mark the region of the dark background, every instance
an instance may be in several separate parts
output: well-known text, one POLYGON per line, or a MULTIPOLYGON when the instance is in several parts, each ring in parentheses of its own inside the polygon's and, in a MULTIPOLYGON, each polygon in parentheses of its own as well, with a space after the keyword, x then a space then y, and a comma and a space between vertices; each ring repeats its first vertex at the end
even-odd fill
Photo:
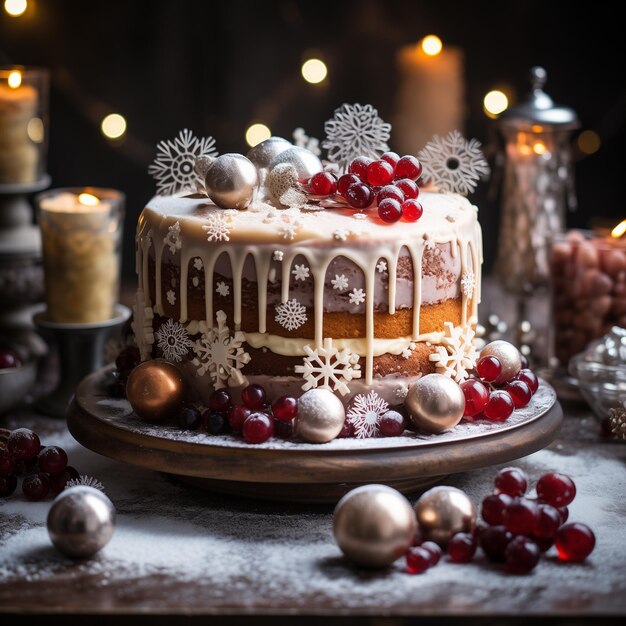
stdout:
MULTIPOLYGON (((599 151, 589 156, 575 153, 579 211, 568 216, 568 226, 587 226, 592 218, 602 216, 615 223, 625 212, 622 198, 625 95, 622 59, 624 33, 608 2, 594 2, 577 12, 574 3, 531 0, 454 2, 449 0, 413 1, 372 0, 325 2, 318 0, 269 2, 240 0, 227 2, 180 0, 136 1, 30 0, 28 12, 18 19, 0 12, 0 63, 48 66, 52 72, 49 167, 54 186, 97 185, 118 188, 127 193, 125 273, 132 276, 134 228, 138 214, 156 187, 146 171, 159 140, 173 137, 184 127, 216 137, 219 152, 246 152, 245 130, 252 121, 264 121, 275 134, 290 137, 294 128, 302 125, 311 136, 323 138, 323 123, 342 102, 372 103, 383 119, 392 120, 397 79, 394 57, 398 48, 431 32, 464 49, 468 116, 465 132, 489 145, 493 142, 493 123, 482 112, 482 98, 489 89, 505 84, 520 98, 528 88, 528 69, 538 63, 548 69, 547 90, 556 102, 573 107, 580 116, 582 128, 597 131, 602 141, 599 151), (109 143, 99 131, 100 119, 109 112, 123 113, 129 123, 125 142, 109 143), (324 85, 308 85, 300 76, 300 65, 313 52, 323 56, 330 74, 324 85)), ((492 259, 497 237, 497 204, 483 184, 473 199, 481 208, 487 263, 492 259)))

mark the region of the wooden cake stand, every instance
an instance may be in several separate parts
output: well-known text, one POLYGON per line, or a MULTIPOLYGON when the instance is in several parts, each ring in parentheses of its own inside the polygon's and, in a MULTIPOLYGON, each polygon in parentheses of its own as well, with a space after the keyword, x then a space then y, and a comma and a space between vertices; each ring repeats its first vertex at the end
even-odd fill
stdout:
POLYGON ((554 439, 562 422, 563 414, 552 387, 543 381, 528 407, 518 410, 503 425, 484 422, 462 423, 452 430, 439 435, 421 436, 407 431, 406 437, 363 439, 341 439, 320 445, 273 439, 261 445, 249 445, 239 438, 227 435, 214 436, 192 431, 184 431, 173 425, 146 424, 136 417, 127 401, 107 394, 111 379, 112 366, 89 375, 79 385, 68 415, 69 430, 78 441, 89 449, 111 458, 158 471, 170 473, 196 486, 215 491, 264 499, 310 502, 334 502, 353 487, 369 483, 385 483, 405 493, 414 493, 438 481, 445 475, 508 462, 543 448, 554 439))

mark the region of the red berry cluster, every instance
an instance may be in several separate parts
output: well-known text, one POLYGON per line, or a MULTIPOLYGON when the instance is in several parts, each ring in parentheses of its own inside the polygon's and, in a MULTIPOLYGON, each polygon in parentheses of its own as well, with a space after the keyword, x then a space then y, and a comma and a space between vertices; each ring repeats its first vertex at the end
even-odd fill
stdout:
POLYGON ((509 380, 497 386, 493 383, 501 376, 502 366, 498 358, 489 354, 480 358, 477 363, 474 376, 461 383, 465 398, 465 420, 472 421, 479 419, 486 419, 493 422, 503 422, 507 420, 516 408, 521 408, 527 405, 538 388, 539 382, 537 377, 532 370, 528 368, 528 361, 522 355, 522 369, 509 380))
POLYGON ((7 369, 16 368, 22 365, 19 357, 14 351, 8 350, 0 349, 0 369, 7 369))
MULTIPOLYGON (((578 523, 566 524, 569 514, 568 505, 574 500, 576 493, 575 483, 568 476, 557 473, 544 474, 536 484, 537 498, 533 499, 527 496, 528 480, 526 475, 521 469, 512 467, 501 470, 496 476, 494 493, 484 498, 481 507, 481 513, 484 524, 479 524, 473 533, 457 533, 449 540, 448 555, 451 562, 464 563, 471 561, 479 545, 488 560, 495 563, 505 563, 510 572, 517 573, 528 573, 538 564, 541 554, 555 545, 559 560, 570 562, 581 562, 590 555, 595 546, 595 535, 588 526, 578 523)), ((417 569, 414 561, 424 559, 426 555, 418 551, 423 545, 409 549, 406 556, 407 570, 411 573, 420 573, 427 568, 417 569)))
POLYGON ((247 443, 258 444, 265 442, 275 434, 283 438, 289 438, 293 432, 293 421, 297 413, 297 400, 290 396, 282 396, 270 404, 265 391, 261 385, 251 384, 241 392, 241 403, 234 403, 230 392, 225 389, 219 389, 212 392, 209 398, 208 408, 202 411, 192 406, 184 406, 178 411, 177 420, 180 427, 189 430, 200 430, 212 434, 220 434, 230 432, 241 434, 247 443))
POLYGON ((81 477, 76 469, 68 465, 68 457, 66 452, 58 446, 42 446, 38 435, 30 429, 20 428, 12 431, 0 430, 0 497, 10 496, 17 489, 18 477, 23 476, 22 485, 22 492, 27 499, 33 501, 43 500, 50 494, 55 495, 61 492, 69 481, 81 477))
POLYGON ((418 200, 419 188, 416 182, 422 174, 422 166, 415 156, 408 155, 401 157, 394 152, 385 152, 378 161, 362 156, 355 159, 349 164, 348 172, 337 180, 330 172, 321 172, 314 175, 308 182, 308 190, 313 194, 320 197, 326 197, 337 194, 343 198, 354 209, 366 209, 376 202, 380 219, 387 223, 393 223, 402 218, 412 222, 417 221, 424 211, 418 200))

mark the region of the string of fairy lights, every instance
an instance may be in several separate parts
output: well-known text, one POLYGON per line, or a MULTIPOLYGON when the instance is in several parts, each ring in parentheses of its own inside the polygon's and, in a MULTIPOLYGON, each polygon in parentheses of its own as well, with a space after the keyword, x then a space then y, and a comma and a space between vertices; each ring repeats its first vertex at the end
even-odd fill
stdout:
MULTIPOLYGON (((123 114, 117 111, 111 111, 103 116, 99 122, 100 130, 104 138, 113 146, 119 146, 123 144, 129 130, 127 121, 123 114)), ((483 98, 483 111, 486 116, 492 119, 497 119, 509 106, 516 97, 511 87, 501 86, 488 91, 483 98)), ((312 85, 322 85, 328 78, 329 69, 326 63, 320 58, 306 58, 301 65, 301 76, 304 81, 312 85)), ((578 150, 584 157, 593 154, 601 148, 601 139, 598 133, 590 129, 586 129, 579 134, 576 140, 578 150)), ((260 120, 250 122, 245 132, 245 139, 247 144, 252 147, 269 138, 272 133, 268 125, 260 120)), ((440 54, 443 48, 443 43, 438 36, 430 34, 421 39, 418 44, 426 55, 434 57, 440 54)), ((28 0, 4 0, 4 9, 7 15, 14 18, 19 18, 27 14, 30 8, 28 0)))

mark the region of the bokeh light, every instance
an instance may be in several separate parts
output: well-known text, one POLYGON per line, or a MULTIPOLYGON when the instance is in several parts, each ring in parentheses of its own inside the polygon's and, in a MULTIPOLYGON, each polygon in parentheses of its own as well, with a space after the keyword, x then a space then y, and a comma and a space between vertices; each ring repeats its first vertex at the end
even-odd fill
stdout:
POLYGON ((303 78, 308 82, 312 84, 318 84, 324 81, 328 73, 327 65, 320 59, 316 58, 312 58, 305 61, 302 66, 301 71, 303 78))
POLYGON ((120 139, 125 134, 127 127, 127 123, 125 119, 121 114, 113 113, 104 117, 101 123, 101 130, 105 137, 114 140, 120 139))
POLYGON ((27 132, 28 136, 33 143, 41 143, 44 141, 45 135, 44 125, 42 119, 37 117, 35 117, 30 119, 27 125, 27 132))
POLYGON ((594 131, 590 130, 586 130, 581 132, 577 139, 578 148, 583 154, 590 155, 598 151, 601 145, 601 140, 599 135, 594 131))
POLYGON ((78 197, 79 203, 88 206, 94 206, 99 205, 100 201, 97 197, 92 194, 88 193, 81 193, 78 197))
POLYGON ((508 108, 508 98, 505 93, 499 90, 490 90, 484 97, 483 102, 484 112, 488 117, 495 118, 502 113, 508 108))
POLYGON ((20 71, 15 70, 9 73, 7 80, 8 86, 12 88, 16 89, 21 86, 22 80, 22 75, 20 71))
POLYGON ((443 47, 441 39, 435 35, 428 35, 422 39, 421 44, 421 48, 426 55, 431 56, 435 56, 441 53, 443 47))
POLYGON ((7 14, 13 17, 18 17, 24 14, 26 10, 28 5, 27 0, 5 0, 4 4, 4 8, 7 14))
POLYGON ((268 126, 262 123, 255 123, 250 125, 246 131, 245 138, 247 143, 250 147, 254 147, 259 143, 266 140, 271 136, 271 132, 268 126))

